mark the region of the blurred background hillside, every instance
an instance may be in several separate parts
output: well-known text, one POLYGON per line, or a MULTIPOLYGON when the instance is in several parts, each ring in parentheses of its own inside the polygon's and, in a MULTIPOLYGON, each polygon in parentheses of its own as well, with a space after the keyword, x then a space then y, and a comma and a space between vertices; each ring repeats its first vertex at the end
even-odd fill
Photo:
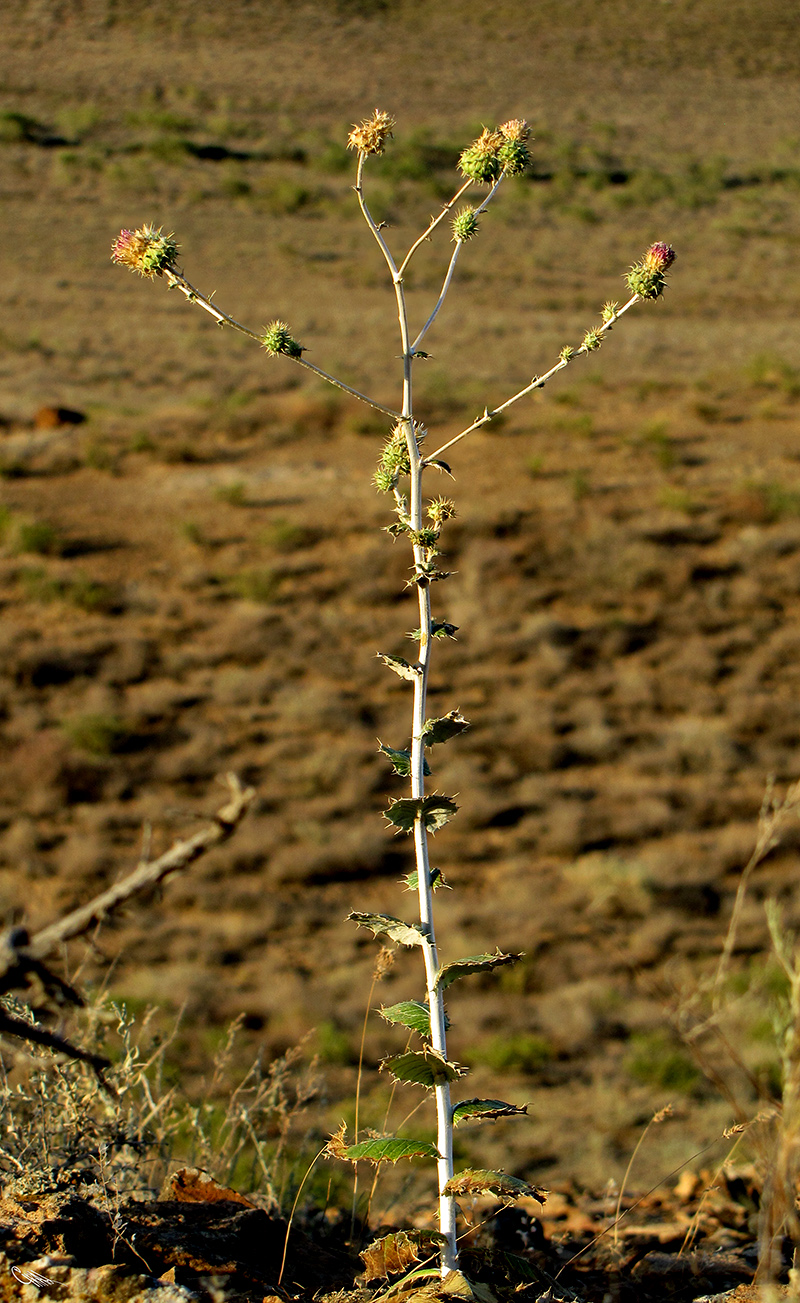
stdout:
MULTIPOLYGON (((503 981, 462 983, 451 1000, 453 1058, 478 1063, 466 1091, 532 1101, 531 1119, 465 1135, 464 1154, 537 1181, 619 1179, 644 1121, 670 1099, 676 1112, 642 1153, 640 1175, 655 1180, 719 1135, 733 1112, 673 1030, 719 949, 769 773, 783 786, 800 777, 800 323, 800 18, 784 0, 606 0, 596 3, 351 0, 327 4, 6 0, 0 13, 0 901, 5 916, 40 925, 136 860, 146 828, 157 851, 217 804, 216 775, 232 768, 259 789, 256 812, 232 843, 99 937, 90 972, 117 956, 110 986, 132 1008, 186 1009, 175 1058, 198 1079, 230 1019, 242 1012, 248 1052, 279 1053, 302 1039, 322 1057, 326 1084, 314 1124, 323 1136, 348 1109, 375 946, 342 921, 350 907, 402 914, 409 845, 389 834, 380 812, 402 789, 377 754, 377 741, 406 745, 408 697, 374 653, 402 654, 415 617, 403 590, 409 558, 380 531, 390 513, 369 482, 385 426, 370 412, 222 329, 179 297, 110 265, 117 230, 150 221, 177 234, 186 276, 252 329, 284 317, 314 362, 394 407, 399 388, 395 313, 380 257, 357 213, 347 129, 376 106, 397 115, 394 144, 368 167, 369 199, 395 250, 406 247, 455 187, 457 154, 486 125, 525 116, 534 134, 532 172, 504 186, 460 268, 417 375, 421 409, 438 443, 551 364, 623 291, 622 274, 658 238, 679 252, 665 301, 635 308, 602 347, 504 422, 462 443, 452 459, 459 516, 443 540, 453 577, 437 596, 439 614, 459 625, 458 641, 437 649, 433 709, 464 711, 473 728, 434 757, 434 787, 457 796, 463 812, 434 842, 452 893, 440 894, 442 947, 449 958, 494 947, 526 952, 503 981)), ((788 925, 799 921, 796 833, 759 870, 737 943, 729 1030, 741 1061, 732 1083, 748 1107, 776 1090, 777 1052, 765 1005, 777 982, 766 948, 762 898, 779 895, 788 925)), ((436 298, 449 251, 446 232, 421 249, 409 279, 410 308, 421 323, 436 298)), ((402 954, 385 985, 383 1004, 419 994, 417 962, 402 954)), ((381 1125, 388 1092, 371 1070, 361 1124, 381 1125)), ((366 1035, 371 1068, 398 1040, 375 1016, 366 1035)))

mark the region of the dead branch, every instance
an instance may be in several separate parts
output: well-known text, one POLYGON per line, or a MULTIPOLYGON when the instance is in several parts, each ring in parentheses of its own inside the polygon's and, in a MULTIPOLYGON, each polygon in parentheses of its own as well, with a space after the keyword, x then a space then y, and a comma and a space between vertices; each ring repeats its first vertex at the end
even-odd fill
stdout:
MULTIPOLYGON (((227 840, 235 830, 254 799, 255 789, 243 787, 237 776, 230 773, 226 777, 230 799, 216 813, 211 823, 192 837, 178 842, 156 860, 142 862, 128 875, 88 902, 31 936, 24 927, 15 927, 0 938, 0 996, 13 990, 24 990, 37 982, 56 1003, 84 1004, 80 993, 52 972, 43 960, 67 940, 82 935, 128 900, 149 890, 172 874, 187 867, 209 850, 227 840)), ((102 1068, 108 1064, 104 1059, 86 1053, 59 1036, 0 1010, 0 1031, 62 1052, 73 1058, 91 1063, 102 1080, 102 1068)))

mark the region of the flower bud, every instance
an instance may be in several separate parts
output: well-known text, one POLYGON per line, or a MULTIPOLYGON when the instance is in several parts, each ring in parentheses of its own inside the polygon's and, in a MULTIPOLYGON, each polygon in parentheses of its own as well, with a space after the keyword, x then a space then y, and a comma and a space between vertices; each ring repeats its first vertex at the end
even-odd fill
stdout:
POLYGON ((498 133, 502 138, 503 143, 499 147, 499 157, 506 175, 516 175, 522 172, 531 162, 531 157, 526 143, 529 136, 529 128, 524 120, 515 119, 502 124, 498 129, 498 133))
POLYGON ((582 341, 580 351, 590 352, 595 350, 601 346, 602 340, 602 336, 597 329, 591 328, 586 333, 582 341))
POLYGON ((363 154, 382 154, 385 148, 386 140, 391 137, 396 120, 392 115, 376 109, 370 119, 365 119, 359 125, 354 125, 348 137, 347 147, 363 154))
POLYGON ((601 317, 603 325, 607 325, 614 320, 619 306, 618 302, 614 301, 609 301, 604 304, 601 313, 601 317))
POLYGON ((116 264, 126 266, 144 276, 151 278, 162 273, 166 270, 174 270, 179 247, 171 234, 166 237, 162 232, 162 227, 157 229, 149 224, 135 230, 123 229, 112 244, 111 260, 116 264))
POLYGON ((301 357, 304 348, 290 335, 288 324, 277 319, 267 327, 261 337, 260 342, 270 356, 277 356, 282 354, 297 359, 301 357))
POLYGON ((457 214, 452 222, 453 238, 459 242, 464 242, 472 238, 479 230, 479 223, 473 207, 464 207, 457 214))
POLYGON ((626 277, 627 284, 632 293, 643 299, 655 299, 661 296, 666 285, 665 274, 674 262, 676 255, 672 247, 664 242, 656 242, 647 251, 643 259, 632 267, 626 277))
POLYGON ((504 165, 500 155, 501 148, 505 142, 499 131, 491 131, 485 128, 480 137, 462 152, 459 159, 459 167, 463 175, 473 181, 481 183, 490 183, 496 181, 501 175, 504 165))

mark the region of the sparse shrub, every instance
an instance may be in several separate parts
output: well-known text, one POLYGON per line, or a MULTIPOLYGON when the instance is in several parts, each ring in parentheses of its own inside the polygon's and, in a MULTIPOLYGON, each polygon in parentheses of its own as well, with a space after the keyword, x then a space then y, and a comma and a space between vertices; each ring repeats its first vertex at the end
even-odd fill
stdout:
POLYGON ((319 539, 319 533, 307 526, 283 519, 278 519, 264 532, 263 539, 265 546, 280 553, 288 553, 311 546, 319 539))
POLYGON ((16 524, 14 534, 14 547, 18 553, 29 553, 45 556, 61 556, 65 548, 65 542, 59 530, 50 523, 43 520, 19 520, 16 524))
POLYGON ((124 751, 134 736, 130 725, 116 715, 99 713, 87 713, 65 720, 62 725, 65 734, 77 748, 95 756, 109 756, 124 751))
POLYGON ((235 576, 232 582, 232 589, 237 596, 245 600, 258 603, 269 603, 274 601, 278 595, 282 580, 282 576, 273 570, 266 568, 255 568, 246 570, 235 576))
MULTIPOLYGON (((384 810, 389 825, 413 837, 414 865, 404 881, 418 899, 419 921, 410 923, 392 915, 353 911, 349 918, 386 942, 419 949, 425 969, 424 1000, 406 1000, 380 1010, 385 1021, 399 1025, 409 1037, 405 1051, 387 1056, 380 1066, 396 1081, 429 1090, 437 1102, 436 1144, 411 1134, 374 1136, 348 1144, 344 1124, 328 1143, 327 1154, 348 1161, 395 1162, 402 1157, 425 1157, 437 1163, 442 1276, 457 1269, 456 1203, 488 1194, 507 1202, 522 1195, 537 1197, 537 1187, 506 1173, 469 1169, 455 1173, 454 1128, 463 1122, 524 1115, 525 1107, 499 1100, 469 1099, 452 1102, 451 1090, 467 1071, 447 1058, 444 994, 456 980, 506 969, 522 956, 497 950, 441 962, 436 944, 433 901, 442 878, 429 864, 429 839, 458 813, 456 798, 425 788, 432 766, 426 756, 464 731, 470 724, 455 707, 439 718, 428 718, 428 681, 436 640, 455 637, 456 629, 442 609, 433 614, 432 595, 449 576, 439 565, 441 536, 456 513, 455 504, 443 494, 425 499, 422 483, 450 470, 451 450, 472 432, 496 425, 512 405, 539 390, 576 360, 597 351, 623 315, 640 302, 662 296, 675 253, 667 243, 655 242, 625 276, 628 296, 623 304, 608 301, 576 346, 565 345, 549 369, 434 448, 412 397, 414 364, 429 356, 422 346, 447 296, 462 252, 477 236, 491 202, 504 180, 522 174, 530 162, 528 124, 516 118, 484 131, 456 157, 461 179, 453 195, 401 258, 395 258, 382 225, 390 200, 377 212, 374 191, 368 202, 364 181, 366 165, 383 167, 398 187, 431 165, 429 139, 421 137, 382 163, 396 125, 391 114, 378 110, 351 130, 347 144, 357 157, 355 191, 364 221, 385 262, 399 320, 403 383, 400 402, 394 407, 365 394, 310 362, 287 322, 275 319, 257 331, 240 324, 187 280, 178 264, 179 249, 174 237, 150 226, 122 231, 113 244, 112 260, 148 278, 162 278, 192 303, 260 345, 270 357, 308 370, 387 418, 373 483, 387 497, 391 517, 387 533, 411 546, 409 587, 416 599, 415 657, 380 652, 381 663, 412 690, 411 743, 379 744, 390 769, 411 788, 384 810), (406 272, 418 249, 448 222, 452 245, 440 292, 425 321, 412 329, 405 287, 406 272)), ((273 571, 250 571, 234 578, 233 589, 251 600, 273 601, 281 578, 273 571)), ((430 417, 458 412, 464 397, 453 393, 449 378, 432 373, 426 383, 430 417)), ((509 1045, 506 1063, 538 1063, 546 1050, 535 1038, 521 1038, 509 1045)), ((572 482, 576 500, 588 492, 588 476, 578 471, 572 482)), ((279 206, 291 212, 309 201, 301 190, 279 206)), ((578 207, 579 220, 595 220, 595 211, 578 207)), ((581 430, 591 433, 591 416, 580 416, 581 430)), ((283 542, 296 546, 296 536, 288 533, 283 542)), ((455 156, 437 156, 443 166, 455 156)))
POLYGON ((213 494, 217 500, 232 506, 242 506, 246 504, 247 500, 247 495, 246 486, 243 481, 236 480, 217 486, 213 494))
POLYGON ((626 1061, 627 1069, 633 1080, 668 1091, 678 1091, 689 1094, 695 1092, 702 1080, 702 1074, 695 1061, 682 1045, 667 1033, 660 1031, 636 1034, 631 1038, 629 1054, 626 1061))
POLYGON ((515 1033, 510 1035, 500 1035, 476 1044, 473 1050, 473 1057, 478 1063, 482 1063, 499 1073, 511 1073, 534 1074, 555 1058, 555 1051, 550 1041, 545 1037, 532 1033, 515 1033))
POLYGON ((638 442, 643 446, 651 449, 660 467, 665 470, 669 470, 675 465, 676 457, 674 446, 669 436, 667 423, 663 421, 654 421, 645 426, 638 437, 638 442))

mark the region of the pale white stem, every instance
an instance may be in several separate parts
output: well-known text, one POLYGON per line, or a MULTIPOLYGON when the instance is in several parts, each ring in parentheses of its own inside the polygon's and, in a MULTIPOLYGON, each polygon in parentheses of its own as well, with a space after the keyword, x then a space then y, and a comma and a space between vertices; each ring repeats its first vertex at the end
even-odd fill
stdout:
MULTIPOLYGON (((169 285, 180 290, 189 302, 195 303, 208 313, 221 325, 227 325, 262 345, 264 338, 240 323, 219 308, 207 297, 190 284, 183 275, 166 268, 162 273, 168 281, 169 285)), ((292 357, 286 354, 290 359, 306 369, 311 371, 327 382, 390 417, 397 419, 401 414, 378 403, 356 389, 348 385, 302 357, 292 357)))
MULTIPOLYGON (((408 318, 402 275, 367 205, 363 191, 363 170, 366 154, 360 153, 355 190, 363 216, 382 252, 390 273, 396 297, 403 356, 403 404, 402 415, 410 464, 410 494, 409 519, 412 529, 418 533, 422 526, 421 480, 424 465, 417 440, 413 415, 412 378, 413 352, 409 339, 408 318)), ((421 923, 427 932, 423 948, 433 1048, 446 1059, 445 1017, 443 995, 436 982, 439 966, 433 919, 432 895, 426 826, 419 816, 413 825, 421 923)), ((444 1277, 457 1266, 455 1199, 441 1193, 454 1173, 452 1112, 449 1084, 436 1086, 438 1171, 440 1198, 440 1231, 447 1238, 441 1250, 441 1272, 444 1277)), ((424 735, 428 674, 431 646, 431 608, 429 584, 418 584, 420 624, 418 672, 414 681, 411 769, 412 798, 424 798, 424 735)), ((416 541, 413 546, 415 566, 419 572, 424 562, 424 548, 416 541)))
POLYGON ((457 202, 472 185, 473 181, 469 178, 459 189, 453 197, 443 208, 439 215, 431 221, 427 228, 411 247, 399 269, 401 276, 405 270, 414 254, 421 244, 429 238, 432 233, 445 217, 450 213, 457 202))
POLYGON ((458 239, 449 264, 442 289, 436 304, 427 321, 412 344, 412 351, 416 351, 435 320, 443 304, 451 283, 458 257, 464 242, 458 239))
MULTIPOLYGON (((567 367, 572 360, 591 351, 582 345, 568 357, 561 358, 550 370, 540 376, 535 376, 528 385, 491 411, 487 408, 482 415, 464 430, 442 445, 424 459, 423 466, 432 464, 442 453, 471 433, 487 424, 497 416, 521 399, 537 389, 541 389, 556 374, 567 367)), ((618 319, 640 299, 640 295, 635 295, 597 328, 597 334, 602 335, 609 331, 618 319)))
MULTIPOLYGON (((412 345, 412 351, 416 351, 436 318, 443 304, 449 290, 458 257, 464 241, 457 240, 455 249, 450 261, 439 298, 430 316, 412 345)), ((475 211, 476 217, 484 212, 490 203, 503 179, 504 173, 495 183, 487 196, 480 206, 475 211)), ((467 182, 459 191, 447 208, 447 212, 468 187, 471 182, 467 182)), ((421 241, 417 241, 410 251, 400 269, 401 275, 413 252, 421 241)), ((444 217, 445 211, 437 218, 437 223, 444 217)))

